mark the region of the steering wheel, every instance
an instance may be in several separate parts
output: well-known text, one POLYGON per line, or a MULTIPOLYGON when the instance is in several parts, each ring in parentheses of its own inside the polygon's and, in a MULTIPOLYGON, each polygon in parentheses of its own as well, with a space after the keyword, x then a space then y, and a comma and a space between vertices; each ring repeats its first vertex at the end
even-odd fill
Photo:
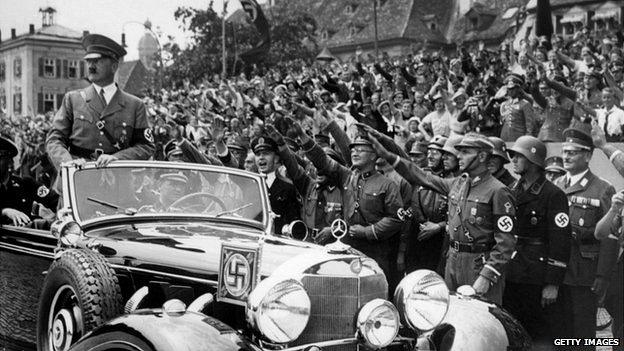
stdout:
POLYGON ((226 207, 222 200, 215 196, 211 194, 202 192, 199 192, 186 195, 173 202, 168 208, 169 209, 179 207, 186 209, 196 209, 197 212, 202 213, 207 213, 213 210, 215 204, 219 206, 219 212, 226 210, 226 207), (213 201, 207 206, 203 202, 193 203, 189 206, 181 206, 182 203, 187 202, 194 201, 192 200, 198 201, 203 198, 207 198, 213 201))

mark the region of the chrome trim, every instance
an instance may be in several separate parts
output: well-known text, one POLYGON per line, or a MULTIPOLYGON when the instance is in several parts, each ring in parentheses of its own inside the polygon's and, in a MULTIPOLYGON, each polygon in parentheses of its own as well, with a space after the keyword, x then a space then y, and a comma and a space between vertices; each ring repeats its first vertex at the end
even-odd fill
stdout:
POLYGON ((56 244, 52 245, 47 244, 29 240, 25 238, 14 238, 14 240, 18 243, 20 243, 35 246, 37 247, 51 249, 52 252, 57 246, 56 244))
POLYGON ((3 248, 16 252, 24 253, 41 257, 52 259, 54 258, 54 253, 52 253, 44 252, 32 249, 25 248, 18 246, 10 244, 2 243, 0 243, 0 248, 3 248))
MULTIPOLYGON (((333 346, 354 345, 361 345, 360 341, 356 338, 344 338, 346 339, 341 339, 312 343, 279 349, 281 351, 297 351, 304 350, 309 347, 316 346, 321 348, 333 346)), ((395 338, 390 345, 404 344, 409 343, 414 343, 416 339, 412 338, 400 337, 395 337, 395 338)), ((274 349, 263 348, 252 345, 257 350, 261 350, 265 351, 272 350, 274 349)))
POLYGON ((153 274, 157 276, 164 276, 176 279, 181 279, 206 284, 212 286, 216 288, 218 286, 218 282, 213 280, 198 278, 190 277, 181 275, 146 269, 135 267, 130 267, 122 265, 114 264, 109 264, 113 269, 118 270, 134 271, 144 273, 153 274))
POLYGON ((34 236, 46 238, 51 239, 56 241, 56 237, 50 234, 50 232, 46 230, 36 229, 33 228, 19 227, 11 225, 6 224, 4 225, 0 225, 0 228, 7 230, 7 231, 16 232, 22 233, 34 236))

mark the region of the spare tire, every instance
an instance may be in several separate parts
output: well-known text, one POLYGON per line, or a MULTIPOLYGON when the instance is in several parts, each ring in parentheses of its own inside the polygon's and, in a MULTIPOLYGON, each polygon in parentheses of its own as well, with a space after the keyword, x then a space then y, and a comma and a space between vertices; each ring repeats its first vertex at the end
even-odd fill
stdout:
POLYGON ((39 300, 37 330, 37 349, 41 351, 60 351, 67 350, 85 334, 108 320, 121 314, 123 310, 121 291, 117 277, 103 256, 90 250, 76 249, 71 249, 64 252, 51 265, 45 278, 41 295, 39 300))

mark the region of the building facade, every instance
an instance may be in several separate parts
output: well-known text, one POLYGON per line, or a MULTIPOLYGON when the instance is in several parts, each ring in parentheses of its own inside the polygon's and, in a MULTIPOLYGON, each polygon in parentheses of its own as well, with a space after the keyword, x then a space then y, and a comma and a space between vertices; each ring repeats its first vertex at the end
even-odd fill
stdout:
POLYGON ((88 82, 84 79, 86 75, 83 57, 85 52, 81 44, 83 34, 62 26, 54 24, 50 17, 46 18, 44 13, 43 27, 36 29, 32 23, 27 33, 19 35, 12 28, 10 38, 0 41, 0 110, 9 115, 21 116, 54 111, 59 107, 66 92, 87 86, 88 82))

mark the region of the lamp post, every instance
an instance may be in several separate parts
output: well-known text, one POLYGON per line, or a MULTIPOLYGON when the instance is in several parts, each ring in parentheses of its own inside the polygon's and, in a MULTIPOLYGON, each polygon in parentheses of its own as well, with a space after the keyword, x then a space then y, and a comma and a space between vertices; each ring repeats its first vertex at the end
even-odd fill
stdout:
POLYGON ((379 57, 378 42, 378 36, 377 17, 377 0, 373 0, 374 23, 374 37, 375 35, 374 43, 375 55, 376 61, 379 57))
POLYGON ((141 23, 137 21, 128 21, 123 23, 122 28, 122 45, 125 49, 128 47, 126 43, 125 29, 126 25, 132 24, 139 25, 150 32, 156 40, 158 47, 159 71, 158 75, 159 79, 159 88, 162 88, 163 84, 164 65, 162 55, 162 47, 159 39, 157 34, 152 30, 150 26, 145 23, 141 23))

